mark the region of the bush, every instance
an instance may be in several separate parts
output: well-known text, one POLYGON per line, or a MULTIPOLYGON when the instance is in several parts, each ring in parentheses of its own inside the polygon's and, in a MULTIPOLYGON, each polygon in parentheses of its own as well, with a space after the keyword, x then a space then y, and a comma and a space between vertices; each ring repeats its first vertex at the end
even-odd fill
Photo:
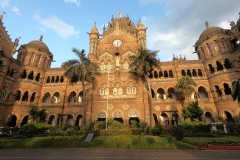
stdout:
POLYGON ((24 135, 28 137, 31 137, 38 134, 38 132, 37 127, 33 124, 27 124, 21 127, 21 128, 24 135))
POLYGON ((100 121, 96 122, 96 124, 94 126, 95 129, 105 129, 106 127, 106 121, 100 121))
POLYGON ((135 135, 140 135, 142 132, 143 131, 139 128, 132 128, 132 134, 135 135))
POLYGON ((184 138, 184 128, 180 125, 174 125, 176 126, 172 126, 171 131, 173 138, 174 136, 176 140, 179 141, 183 140, 184 138))
POLYGON ((85 130, 88 131, 93 130, 94 126, 94 122, 91 122, 85 125, 85 130))
POLYGON ((154 127, 150 129, 150 134, 153 135, 158 136, 162 133, 161 132, 158 127, 154 127))
POLYGON ((134 120, 131 120, 130 123, 131 128, 138 128, 138 122, 134 120))
POLYGON ((146 126, 144 129, 144 133, 147 134, 149 134, 151 126, 150 128, 150 126, 146 126))
POLYGON ((140 122, 138 125, 141 130, 144 131, 144 130, 147 125, 147 123, 145 122, 140 122))

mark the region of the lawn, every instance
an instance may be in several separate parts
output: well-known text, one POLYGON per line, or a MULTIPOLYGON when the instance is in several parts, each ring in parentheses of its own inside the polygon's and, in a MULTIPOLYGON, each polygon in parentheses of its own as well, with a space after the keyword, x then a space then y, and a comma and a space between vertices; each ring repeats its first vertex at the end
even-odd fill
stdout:
POLYGON ((56 136, 42 137, 24 138, 20 139, 8 138, 0 138, 0 148, 79 148, 77 147, 84 148, 139 148, 157 148, 161 149, 172 148, 172 149, 177 148, 194 148, 194 146, 175 141, 174 139, 165 136, 161 137, 157 136, 134 135, 116 135, 114 136, 97 136, 93 138, 92 142, 88 143, 84 141, 85 136, 56 136))
POLYGON ((182 142, 177 142, 174 138, 169 135, 156 136, 144 135, 110 135, 112 136, 107 135, 95 136, 92 141, 88 143, 84 142, 85 138, 84 134, 79 136, 52 136, 44 137, 22 138, 0 138, 0 148, 143 148, 150 149, 148 148, 171 149, 191 149, 196 148, 199 146, 206 146, 209 144, 213 144, 217 145, 221 144, 234 145, 240 145, 240 136, 231 136, 209 137, 185 137, 182 142))

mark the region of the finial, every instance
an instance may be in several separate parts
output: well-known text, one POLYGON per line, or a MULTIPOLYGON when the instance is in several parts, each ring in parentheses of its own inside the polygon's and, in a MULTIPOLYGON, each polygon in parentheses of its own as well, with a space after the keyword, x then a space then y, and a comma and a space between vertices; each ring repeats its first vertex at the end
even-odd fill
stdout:
POLYGON ((207 20, 205 23, 207 29, 208 27, 209 29, 209 24, 207 20))
POLYGON ((6 12, 2 12, 2 14, 0 14, 0 20, 4 19, 3 18, 3 15, 7 13, 6 12))
POLYGON ((43 39, 43 35, 41 35, 39 40, 42 41, 43 39))

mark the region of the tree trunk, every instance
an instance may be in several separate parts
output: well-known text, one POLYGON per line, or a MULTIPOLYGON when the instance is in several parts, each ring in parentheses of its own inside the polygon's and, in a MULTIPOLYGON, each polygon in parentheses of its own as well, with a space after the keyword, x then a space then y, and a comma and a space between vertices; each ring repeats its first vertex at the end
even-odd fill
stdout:
POLYGON ((85 89, 84 78, 82 78, 82 80, 80 81, 82 81, 83 95, 83 102, 82 100, 83 106, 83 120, 82 125, 83 123, 83 129, 85 127, 86 119, 86 112, 85 114, 86 110, 85 112, 86 108, 86 98, 85 89))
POLYGON ((153 119, 152 104, 152 94, 150 84, 148 78, 146 79, 147 87, 148 98, 149 110, 150 126, 153 127, 153 119))

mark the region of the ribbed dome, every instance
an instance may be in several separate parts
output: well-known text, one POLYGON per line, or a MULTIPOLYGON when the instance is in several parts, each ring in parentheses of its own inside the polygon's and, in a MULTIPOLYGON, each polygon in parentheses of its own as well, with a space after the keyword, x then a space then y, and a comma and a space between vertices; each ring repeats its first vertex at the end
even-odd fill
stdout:
POLYGON ((48 54, 49 50, 49 49, 45 43, 39 40, 35 40, 30 42, 25 46, 29 48, 34 48, 39 50, 42 51, 47 52, 48 54))
POLYGON ((141 21, 139 21, 137 26, 138 30, 145 29, 146 29, 144 25, 143 25, 141 21))
POLYGON ((223 29, 219 27, 208 27, 207 29, 203 31, 199 38, 199 40, 204 40, 216 35, 223 34, 224 34, 224 29, 223 29))

